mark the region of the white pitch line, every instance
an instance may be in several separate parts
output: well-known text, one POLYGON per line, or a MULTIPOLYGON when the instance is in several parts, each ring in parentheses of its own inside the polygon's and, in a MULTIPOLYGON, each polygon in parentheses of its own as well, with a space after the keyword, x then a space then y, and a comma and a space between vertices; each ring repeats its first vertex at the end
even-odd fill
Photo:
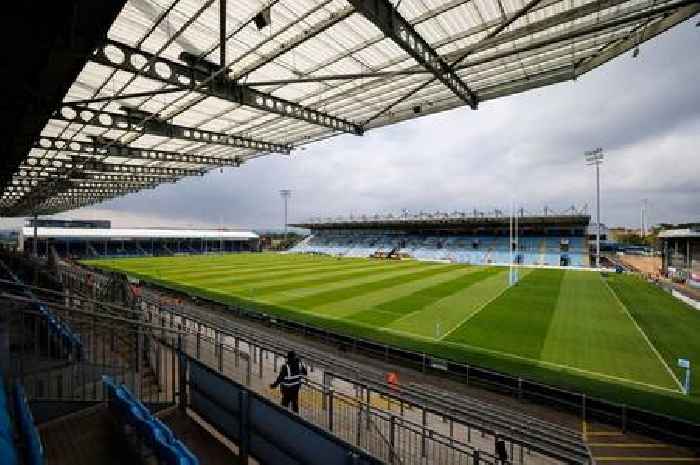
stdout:
POLYGON ((465 347, 474 350, 529 362, 541 366, 557 368, 570 371, 583 373, 594 377, 608 379, 625 383, 643 386, 656 390, 660 390, 674 393, 678 393, 676 390, 643 382, 615 376, 566 365, 525 357, 509 353, 470 345, 466 344, 447 341, 440 341, 440 343, 461 347, 465 347))
POLYGON ((489 304, 501 296, 504 292, 510 288, 510 286, 505 286, 499 293, 490 299, 464 318, 463 320, 453 327, 443 335, 437 340, 443 341, 447 337, 453 332, 467 322, 473 317, 481 311, 489 304))
POLYGON ((607 288, 614 298, 630 319, 648 345, 664 367, 679 387, 679 392, 684 393, 683 385, 669 366, 643 330, 634 318, 628 309, 613 290, 607 281, 601 277, 607 288))
MULTIPOLYGON (((404 315, 396 320, 392 321, 391 326, 403 320, 413 316, 417 313, 427 310, 425 307, 422 307, 417 310, 415 310, 404 315)), ((469 271, 458 277, 462 278, 466 277, 476 272, 478 270, 474 268, 467 268, 469 271)), ((451 296, 445 296, 430 304, 432 305, 451 296)), ((468 289, 475 284, 477 284, 484 281, 479 281, 472 284, 466 288, 464 288, 461 290, 468 289)), ((435 285, 439 285, 449 281, 449 280, 439 282, 435 285)), ((489 279, 488 277, 483 280, 489 279)), ((462 269, 458 271, 463 271, 462 269)), ((493 275, 497 276, 498 274, 493 275)))

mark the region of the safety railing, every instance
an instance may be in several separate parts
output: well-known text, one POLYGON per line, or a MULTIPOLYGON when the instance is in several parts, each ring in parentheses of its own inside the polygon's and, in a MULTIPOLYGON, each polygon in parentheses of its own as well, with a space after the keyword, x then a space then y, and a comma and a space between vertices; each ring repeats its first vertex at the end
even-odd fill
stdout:
MULTIPOLYGON (((321 368, 313 365, 300 397, 300 416, 308 421, 333 433, 348 442, 389 463, 410 465, 427 464, 454 465, 498 462, 494 454, 496 440, 503 440, 512 457, 511 463, 520 464, 541 462, 544 457, 522 444, 481 431, 474 431, 467 425, 451 421, 451 435, 441 433, 429 425, 444 422, 444 416, 424 411, 422 423, 409 420, 401 415, 377 407, 378 396, 365 387, 356 390, 342 385, 324 384, 328 379, 321 368), (481 447, 470 444, 457 438, 471 439, 474 432, 473 438, 481 447)), ((176 313, 162 307, 143 303, 147 321, 178 329, 183 332, 181 349, 185 354, 221 374, 275 400, 279 400, 279 394, 266 387, 274 378, 284 354, 267 347, 263 348, 251 340, 176 313)))
POLYGON ((118 317, 115 307, 111 312, 103 312, 91 301, 63 295, 54 291, 35 289, 35 296, 29 297, 14 294, 6 290, 0 293, 0 312, 5 323, 7 344, 10 350, 0 355, 13 377, 23 383, 28 399, 33 402, 92 402, 106 400, 101 377, 107 375, 126 385, 146 403, 173 403, 176 397, 175 384, 177 366, 174 348, 178 336, 176 330, 158 326, 157 340, 154 334, 155 327, 146 323, 133 311, 123 308, 118 317), (38 309, 37 304, 69 323, 74 332, 80 335, 83 350, 81 357, 65 357, 70 348, 65 340, 53 338, 42 326, 44 316, 38 309), (165 339, 171 339, 171 345, 160 344, 165 339))
MULTIPOLYGON (((318 370, 312 376, 318 383, 332 387, 349 382, 356 395, 369 396, 375 405, 379 397, 391 397, 395 403, 411 411, 409 415, 401 417, 414 423, 418 431, 425 431, 427 435, 443 435, 448 444, 464 444, 486 455, 495 453, 497 442, 504 441, 511 462, 524 464, 545 461, 580 463, 588 461, 589 457, 579 435, 572 431, 553 432, 553 437, 538 433, 542 426, 526 415, 514 412, 496 412, 495 416, 502 415, 502 422, 482 422, 489 410, 489 405, 478 406, 481 412, 445 408, 416 395, 409 395, 405 392, 387 392, 382 373, 377 372, 367 376, 367 369, 354 364, 342 362, 326 353, 302 349, 307 361, 312 362, 318 370), (533 425, 519 429, 512 426, 510 420, 520 420, 533 425), (575 437, 573 444, 556 437, 559 433, 566 437, 575 437), (344 379, 334 379, 340 374, 344 374, 344 379)), ((183 337, 183 350, 212 367, 268 396, 274 395, 264 391, 276 372, 280 358, 290 347, 288 342, 282 341, 273 335, 251 330, 234 322, 230 318, 218 317, 213 313, 190 304, 179 305, 182 297, 159 300, 145 290, 139 294, 140 305, 136 307, 152 323, 181 329, 187 336, 183 337)), ((381 355, 390 359, 394 356, 392 348, 382 346, 381 355)), ((316 336, 316 328, 304 328, 316 336)), ((460 453, 445 453, 444 455, 458 457, 460 453)), ((206 301, 206 307, 212 307, 213 303, 206 301)), ((335 336, 327 332, 329 339, 335 336)))

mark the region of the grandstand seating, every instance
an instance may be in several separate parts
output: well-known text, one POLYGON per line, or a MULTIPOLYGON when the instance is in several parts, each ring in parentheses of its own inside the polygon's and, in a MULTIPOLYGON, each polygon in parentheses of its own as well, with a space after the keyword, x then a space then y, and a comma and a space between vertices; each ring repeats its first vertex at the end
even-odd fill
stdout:
MULTIPOLYGON (((293 253, 318 253, 338 256, 355 257, 368 257, 377 252, 388 252, 396 248, 399 253, 408 255, 419 260, 447 260, 458 263, 503 265, 510 263, 509 238, 498 236, 463 236, 459 235, 442 237, 428 235, 373 232, 365 234, 358 232, 346 233, 340 232, 318 231, 289 250, 293 253)), ((584 267, 588 266, 588 252, 584 237, 559 237, 528 236, 519 238, 517 250, 514 254, 513 262, 525 265, 584 267)))
POLYGON ((43 465, 45 461, 44 458, 44 451, 40 436, 36 426, 22 385, 16 381, 14 389, 15 413, 18 418, 21 440, 24 452, 24 463, 28 465, 43 465))
MULTIPOLYGON (((85 258, 116 257, 169 256, 180 254, 219 253, 223 250, 225 252, 248 252, 252 250, 248 243, 239 241, 225 241, 222 248, 218 240, 202 241, 195 239, 183 239, 179 240, 173 239, 138 240, 83 241, 71 241, 53 240, 48 245, 42 242, 37 249, 38 256, 44 256, 48 253, 58 257, 85 258)), ((25 246, 27 250, 31 250, 31 246, 25 246)))
POLYGON ((17 451, 14 444, 14 435, 8 402, 2 378, 0 378, 0 462, 4 465, 16 465, 18 462, 17 451))
POLYGON ((70 358, 75 357, 76 360, 81 360, 84 353, 84 347, 79 335, 74 332, 69 326, 50 311, 46 305, 40 303, 35 295, 9 267, 2 261, 0 261, 0 268, 4 276, 21 288, 23 293, 34 302, 33 307, 41 316, 42 326, 42 330, 52 336, 42 340, 48 340, 55 345, 55 349, 49 352, 70 358))
POLYGON ((152 415, 148 409, 138 400, 131 393, 124 385, 117 385, 109 376, 103 376, 102 380, 108 395, 110 408, 114 411, 116 417, 123 426, 127 425, 139 436, 139 440, 151 450, 158 458, 160 462, 169 465, 199 465, 199 461, 182 442, 177 439, 167 425, 152 415))
POLYGON ((44 449, 22 385, 16 381, 14 385, 14 416, 16 421, 13 422, 9 401, 2 378, 0 378, 0 464, 5 465, 17 465, 21 463, 28 465, 43 465, 45 462, 44 449), (13 423, 16 423, 19 428, 18 440, 16 445, 13 423))

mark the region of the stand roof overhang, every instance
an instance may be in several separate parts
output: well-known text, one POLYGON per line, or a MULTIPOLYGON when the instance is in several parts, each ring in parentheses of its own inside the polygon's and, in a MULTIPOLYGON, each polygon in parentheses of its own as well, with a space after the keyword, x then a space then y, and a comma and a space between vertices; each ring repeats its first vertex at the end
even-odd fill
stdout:
MULTIPOLYGON (((237 166, 257 157, 273 153, 288 154, 300 146, 335 136, 356 137, 372 129, 466 105, 476 110, 481 102, 576 78, 699 13, 700 0, 398 0, 205 0, 112 0, 103 2, 98 15, 89 0, 75 0, 69 26, 54 30, 54 46, 47 53, 45 72, 55 71, 57 55, 74 66, 62 66, 49 84, 34 90, 42 93, 28 123, 5 145, 8 155, 0 174, 0 215, 49 214, 81 207, 225 166, 237 166)), ((56 11, 31 12, 49 22, 56 11)))

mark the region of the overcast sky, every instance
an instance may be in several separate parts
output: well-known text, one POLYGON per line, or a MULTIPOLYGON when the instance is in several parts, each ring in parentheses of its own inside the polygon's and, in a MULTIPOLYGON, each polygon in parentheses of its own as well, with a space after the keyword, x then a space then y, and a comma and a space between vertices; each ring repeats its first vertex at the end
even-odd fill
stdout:
POLYGON ((540 210, 546 205, 556 209, 595 204, 595 169, 585 166, 583 152, 588 148, 604 147, 606 159, 602 169, 602 221, 609 225, 639 225, 641 198, 648 198, 651 223, 700 221, 700 56, 697 49, 700 39, 698 18, 643 45, 636 60, 629 53, 577 80, 481 104, 478 111, 462 108, 371 131, 363 137, 340 136, 295 152, 291 157, 271 156, 251 161, 240 168, 190 179, 60 216, 64 217, 113 219, 115 226, 206 226, 279 227, 283 222, 283 205, 277 190, 291 188, 290 223, 316 216, 398 212, 405 208, 413 212, 508 208, 512 199, 530 211, 540 210))

